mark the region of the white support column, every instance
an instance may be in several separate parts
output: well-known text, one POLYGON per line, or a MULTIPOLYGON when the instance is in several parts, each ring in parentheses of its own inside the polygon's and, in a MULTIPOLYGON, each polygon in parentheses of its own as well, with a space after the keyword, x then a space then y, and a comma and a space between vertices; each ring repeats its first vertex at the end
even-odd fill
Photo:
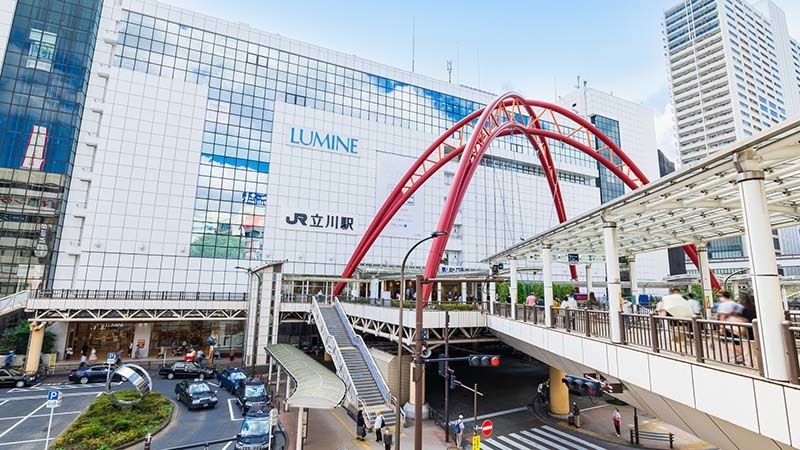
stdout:
MULTIPOLYGON (((486 302, 487 304, 489 300, 488 289, 488 282, 484 282, 480 284, 481 288, 481 298, 483 305, 484 309, 486 306, 486 302)), ((489 304, 489 313, 492 314, 494 313, 493 308, 493 304, 489 304)))
POLYGON ((284 412, 288 412, 289 408, 288 401, 287 401, 290 394, 291 378, 287 374, 285 390, 284 401, 284 412))
POLYGON ((442 301, 443 287, 441 282, 437 282, 436 284, 437 292, 437 301, 440 305, 442 301))
POLYGON ((789 368, 786 356, 789 350, 783 337, 781 324, 784 319, 784 312, 780 297, 780 285, 775 253, 772 243, 772 232, 766 195, 764 187, 764 173, 759 164, 755 150, 749 149, 736 154, 734 162, 738 172, 737 180, 739 187, 745 227, 745 236, 750 258, 753 290, 759 325, 758 330, 760 337, 762 365, 766 378, 782 381, 789 381, 789 368))
POLYGON ((494 315, 494 306, 497 301, 496 282, 494 281, 490 281, 489 284, 489 289, 490 313, 494 315))
POLYGON ((274 391, 272 391, 276 394, 280 393, 279 392, 281 379, 281 366, 277 364, 276 378, 274 391))
POLYGON ((616 223, 612 222, 605 222, 603 231, 604 235, 606 276, 607 284, 609 312, 609 324, 611 341, 615 343, 621 342, 621 335, 620 322, 618 318, 621 308, 621 288, 617 234, 616 223))
POLYGON ((586 285, 586 289, 587 295, 593 291, 592 278, 591 268, 591 264, 586 264, 585 267, 586 285))
POLYGON ((705 310, 705 318, 711 318, 711 309, 713 302, 713 294, 710 275, 710 270, 708 254, 708 250, 705 243, 697 244, 697 250, 700 267, 698 269, 703 292, 703 307, 705 310))
POLYGON ((380 290, 380 283, 378 279, 374 278, 370 280, 370 288, 369 297, 372 299, 378 299, 381 297, 380 290))
POLYGON ((510 264, 510 272, 509 289, 510 297, 511 319, 514 320, 516 319, 516 309, 518 290, 518 277, 517 270, 518 262, 516 257, 511 257, 509 262, 510 264))
POLYGON ((466 293, 467 287, 467 283, 465 282, 461 282, 460 286, 462 302, 467 302, 467 291, 466 293))
POLYGON ((785 286, 781 286, 781 297, 784 310, 784 311, 788 311, 789 308, 788 303, 788 298, 786 288, 785 286))
POLYGON ((305 435, 307 425, 309 424, 303 422, 307 420, 307 414, 308 413, 304 414, 304 408, 298 408, 297 427, 295 443, 295 450, 302 450, 304 445, 305 435))
POLYGON ((636 273, 636 265, 635 256, 631 256, 628 260, 631 295, 633 299, 632 302, 634 304, 638 304, 638 298, 639 294, 638 281, 636 273))
POLYGON ((544 301, 545 319, 545 325, 548 327, 552 326, 553 321, 552 318, 553 292, 552 265, 552 251, 551 246, 547 245, 542 249, 543 275, 544 301))

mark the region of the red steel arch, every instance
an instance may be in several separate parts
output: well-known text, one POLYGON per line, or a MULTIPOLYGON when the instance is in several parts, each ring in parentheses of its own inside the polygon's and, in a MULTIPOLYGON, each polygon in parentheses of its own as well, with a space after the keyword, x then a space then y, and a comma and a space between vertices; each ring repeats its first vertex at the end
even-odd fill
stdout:
MULTIPOLYGON (((568 109, 542 101, 526 99, 514 93, 507 93, 498 97, 487 106, 468 115, 451 127, 428 147, 399 181, 374 218, 355 250, 342 274, 343 279, 350 277, 380 234, 392 218, 422 184, 442 167, 460 155, 461 160, 441 215, 437 230, 451 231, 468 186, 483 156, 495 138, 515 134, 525 135, 536 151, 552 195, 559 223, 567 220, 555 166, 546 139, 555 139, 580 150, 593 158, 613 173, 632 190, 649 183, 647 177, 619 147, 593 125, 568 109)), ((449 235, 434 240, 424 271, 426 278, 436 275, 449 235)), ((698 267, 698 256, 694 246, 688 245, 683 247, 692 262, 698 267)), ((339 283, 334 290, 334 296, 341 293, 345 283, 339 283)), ((427 284, 422 297, 427 300, 432 288, 427 284)), ((711 277, 712 285, 719 290, 719 284, 712 272, 711 277)), ((577 278, 575 267, 571 266, 571 277, 577 278)))

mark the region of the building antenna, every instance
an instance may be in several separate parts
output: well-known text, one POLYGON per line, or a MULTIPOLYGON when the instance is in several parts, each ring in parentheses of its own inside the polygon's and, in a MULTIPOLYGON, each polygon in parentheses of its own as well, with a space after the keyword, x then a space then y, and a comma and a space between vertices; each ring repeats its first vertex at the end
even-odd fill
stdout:
POLYGON ((446 62, 446 66, 448 74, 448 82, 451 83, 452 83, 452 79, 453 61, 451 60, 447 60, 446 62))
POLYGON ((479 49, 476 49, 477 69, 477 79, 478 89, 482 88, 481 87, 480 78, 481 73, 480 66, 480 53, 479 49))
POLYGON ((413 74, 415 71, 415 15, 412 19, 412 66, 411 70, 413 74))
POLYGON ((554 101, 558 102, 559 99, 558 94, 557 83, 557 79, 555 75, 553 76, 554 86, 554 101))

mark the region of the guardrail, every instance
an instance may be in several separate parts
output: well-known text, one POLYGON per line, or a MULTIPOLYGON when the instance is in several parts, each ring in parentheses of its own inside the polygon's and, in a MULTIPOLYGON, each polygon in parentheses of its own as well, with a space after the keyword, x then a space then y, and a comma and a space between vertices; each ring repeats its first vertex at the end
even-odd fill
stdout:
MULTIPOLYGON (((696 316, 689 319, 649 314, 621 313, 614 319, 607 310, 594 310, 551 307, 552 324, 545 324, 545 306, 516 305, 516 320, 582 334, 586 336, 606 339, 610 338, 611 320, 619 320, 623 344, 645 347, 656 353, 668 353, 691 357, 700 363, 709 362, 746 368, 763 372, 758 335, 758 321, 748 322, 724 321, 705 319, 696 316)), ((786 344, 789 349, 788 362, 790 366, 791 383, 800 383, 800 366, 798 362, 798 349, 800 345, 800 312, 787 311, 785 321, 781 324, 786 344)), ((510 304, 498 302, 495 306, 494 315, 510 319, 510 304)))
POLYGON ((171 291, 130 291, 108 290, 70 290, 40 290, 34 291, 33 297, 45 299, 96 299, 101 300, 105 299, 122 300, 200 300, 223 301, 243 301, 247 300, 247 293, 217 292, 193 292, 171 291))

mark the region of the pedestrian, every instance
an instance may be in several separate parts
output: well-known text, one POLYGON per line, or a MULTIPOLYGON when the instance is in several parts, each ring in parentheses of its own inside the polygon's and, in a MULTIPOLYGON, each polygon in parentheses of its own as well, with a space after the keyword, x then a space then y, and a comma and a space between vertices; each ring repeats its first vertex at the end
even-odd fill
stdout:
POLYGON ((630 328, 631 324, 631 317, 626 315, 632 314, 632 302, 628 298, 624 298, 622 305, 622 311, 624 319, 624 324, 626 328, 630 328))
POLYGON ((129 357, 133 357, 134 347, 134 346, 133 342, 130 342, 128 348, 128 353, 129 357))
POLYGON ((376 441, 381 443, 382 439, 382 428, 385 423, 380 411, 376 412, 376 417, 373 423, 373 428, 376 434, 376 441))
POLYGON ((384 437, 383 435, 384 446, 385 450, 391 450, 393 445, 393 436, 389 428, 387 427, 385 428, 384 429, 384 437))
POLYGON ((618 408, 615 408, 615 410, 612 416, 613 424, 615 429, 616 435, 616 437, 620 437, 620 432, 621 422, 622 418, 618 408))
POLYGON ((135 359, 139 359, 141 356, 142 347, 138 345, 137 345, 134 353, 134 357, 135 359))
POLYGON ((65 358, 66 360, 70 360, 73 355, 73 346, 71 345, 67 347, 65 351, 65 358))
POLYGON ((581 427, 581 423, 580 416, 581 412, 579 407, 577 404, 577 402, 573 401, 572 406, 572 414, 574 419, 574 423, 577 429, 581 427))
POLYGON ((86 341, 81 348, 81 353, 88 356, 88 351, 89 349, 88 344, 86 341))
POLYGON ((8 369, 12 366, 14 360, 15 354, 15 353, 12 349, 6 357, 4 362, 4 366, 7 370, 8 369))
POLYGON ((454 428, 457 447, 461 448, 462 441, 463 437, 464 426, 463 421, 463 415, 459 415, 454 428))
POLYGON ((525 306, 535 306, 537 303, 537 299, 536 294, 532 293, 526 297, 525 306))
POLYGON ((116 365, 121 365, 122 363, 122 359, 123 351, 124 350, 120 349, 116 352, 116 357, 114 363, 116 365))
POLYGON ((359 409, 357 415, 357 439, 363 441, 365 440, 366 432, 366 423, 363 414, 363 410, 359 409))
POLYGON ((96 350, 95 348, 91 348, 90 353, 88 359, 89 364, 92 364, 98 360, 96 350))
POLYGON ((84 368, 87 364, 88 357, 86 354, 82 354, 80 358, 80 361, 79 368, 84 368))
POLYGON ((594 294, 594 292, 589 292, 587 302, 589 306, 589 309, 601 309, 601 304, 594 294))

